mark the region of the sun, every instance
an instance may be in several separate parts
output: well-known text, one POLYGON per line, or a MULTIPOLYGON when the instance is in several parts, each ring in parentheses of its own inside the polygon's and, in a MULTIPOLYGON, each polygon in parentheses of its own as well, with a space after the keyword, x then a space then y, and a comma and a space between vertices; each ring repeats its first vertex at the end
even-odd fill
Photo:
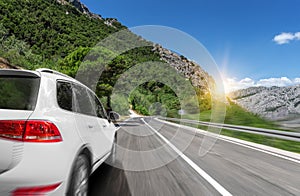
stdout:
POLYGON ((215 92, 219 95, 224 95, 226 93, 225 89, 224 80, 223 80, 219 81, 219 82, 214 85, 216 85, 215 88, 215 92))
POLYGON ((231 79, 226 78, 224 79, 223 80, 224 91, 226 95, 227 94, 231 92, 233 88, 232 83, 230 80, 231 79))
POLYGON ((235 89, 234 83, 234 79, 231 79, 226 77, 222 75, 222 80, 217 84, 216 85, 216 93, 220 95, 226 95, 231 92, 235 89))

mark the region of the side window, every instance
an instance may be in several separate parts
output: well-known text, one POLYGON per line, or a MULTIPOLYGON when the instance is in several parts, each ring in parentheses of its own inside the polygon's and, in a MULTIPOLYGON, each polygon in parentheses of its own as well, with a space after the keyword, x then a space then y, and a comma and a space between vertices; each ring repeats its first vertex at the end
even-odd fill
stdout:
POLYGON ((87 115, 96 116, 96 114, 93 106, 91 102, 87 91, 85 87, 78 85, 74 84, 74 88, 73 88, 76 99, 76 112, 87 115))
POLYGON ((67 82, 59 81, 57 83, 57 100, 59 107, 65 110, 72 111, 73 111, 73 103, 72 84, 67 82))
POLYGON ((89 92, 90 96, 92 99, 93 103, 96 113, 97 117, 106 119, 107 117, 104 109, 100 101, 99 100, 93 93, 89 92))

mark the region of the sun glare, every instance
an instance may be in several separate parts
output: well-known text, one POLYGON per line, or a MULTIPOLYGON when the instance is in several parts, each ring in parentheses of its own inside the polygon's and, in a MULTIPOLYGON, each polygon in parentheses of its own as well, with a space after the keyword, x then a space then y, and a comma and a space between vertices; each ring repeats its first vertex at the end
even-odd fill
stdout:
POLYGON ((223 85, 225 94, 229 93, 232 88, 230 84, 228 83, 227 79, 223 79, 223 85))
POLYGON ((217 93, 220 94, 226 94, 230 92, 232 88, 231 83, 230 85, 230 81, 228 81, 228 78, 222 74, 222 84, 218 84, 216 88, 217 89, 217 93))

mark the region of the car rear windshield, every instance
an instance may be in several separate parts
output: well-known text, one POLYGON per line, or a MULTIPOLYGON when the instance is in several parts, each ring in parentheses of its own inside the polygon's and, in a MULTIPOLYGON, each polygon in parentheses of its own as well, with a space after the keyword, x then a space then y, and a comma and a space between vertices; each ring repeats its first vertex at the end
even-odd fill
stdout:
POLYGON ((40 82, 40 78, 27 77, 23 76, 0 76, 0 109, 24 110, 34 110, 36 105, 39 87, 40 82))

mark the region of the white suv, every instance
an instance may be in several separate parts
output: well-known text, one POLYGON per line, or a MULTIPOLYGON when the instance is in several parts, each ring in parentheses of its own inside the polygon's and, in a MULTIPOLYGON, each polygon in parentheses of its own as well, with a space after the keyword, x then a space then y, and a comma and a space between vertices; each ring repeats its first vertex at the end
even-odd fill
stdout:
MULTIPOLYGON (((0 70, 0 195, 87 195, 88 189, 88 179, 90 174, 114 152, 114 142, 116 134, 116 128, 107 115, 96 95, 88 88, 76 80, 60 73, 46 69, 40 69, 35 71, 15 70, 0 70)), ((116 117, 116 112, 110 115, 116 117)))

